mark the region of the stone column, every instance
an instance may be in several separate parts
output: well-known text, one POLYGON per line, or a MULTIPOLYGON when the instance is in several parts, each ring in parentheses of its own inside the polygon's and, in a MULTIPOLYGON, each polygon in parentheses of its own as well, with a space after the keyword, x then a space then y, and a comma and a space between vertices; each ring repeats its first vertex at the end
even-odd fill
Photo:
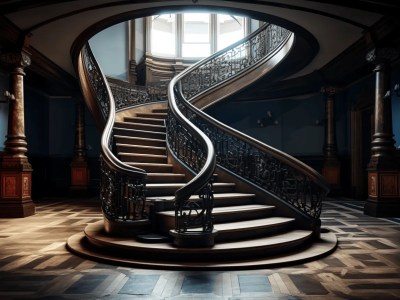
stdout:
POLYGON ((371 148, 371 158, 368 167, 368 198, 364 208, 364 213, 368 215, 379 217, 388 216, 400 216, 400 212, 399 167, 395 155, 395 151, 392 127, 392 114, 390 86, 390 61, 397 57, 398 53, 394 48, 377 48, 368 53, 366 59, 375 65, 374 71, 376 80, 375 95, 374 120, 374 133, 372 137, 371 148))
POLYGON ((336 127, 335 112, 335 98, 337 90, 335 87, 327 86, 329 87, 324 87, 320 90, 326 98, 325 105, 325 141, 323 150, 324 154, 324 163, 322 171, 322 174, 330 185, 331 187, 331 193, 335 194, 339 192, 340 186, 340 162, 337 155, 336 127))
POLYGON ((87 190, 88 186, 89 178, 89 171, 87 162, 86 157, 85 133, 84 108, 82 102, 77 102, 76 107, 76 112, 75 135, 74 156, 72 161, 70 165, 71 169, 71 190, 75 191, 80 190, 87 190))
POLYGON ((32 176, 32 168, 26 155, 27 149, 27 144, 25 135, 24 114, 24 68, 30 65, 30 58, 27 52, 22 51, 17 53, 5 53, 0 56, 1 61, 6 64, 11 66, 10 79, 10 85, 8 93, 9 104, 8 125, 4 153, 0 159, 0 180, 1 184, 0 193, 0 217, 26 217, 35 214, 35 206, 31 198, 32 176))

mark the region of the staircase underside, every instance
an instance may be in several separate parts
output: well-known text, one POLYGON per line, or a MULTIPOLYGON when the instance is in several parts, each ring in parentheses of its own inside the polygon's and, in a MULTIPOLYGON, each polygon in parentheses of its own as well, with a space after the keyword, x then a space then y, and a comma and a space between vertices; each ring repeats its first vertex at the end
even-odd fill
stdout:
POLYGON ((329 254, 337 247, 337 238, 333 233, 327 232, 321 233, 321 238, 317 241, 303 244, 299 243, 307 234, 302 231, 285 236, 279 235, 269 241, 269 245, 262 245, 262 239, 218 244, 210 248, 181 248, 173 246, 171 242, 159 243, 146 243, 140 242, 131 237, 117 237, 105 234, 103 220, 87 226, 85 232, 73 235, 67 241, 67 246, 70 251, 84 257, 98 261, 132 267, 171 269, 242 269, 265 268, 277 267, 307 262, 329 254), (286 248, 285 253, 279 253, 281 248, 286 248), (271 252, 272 247, 276 247, 275 251, 271 252), (287 247, 292 248, 288 252, 287 247), (263 255, 264 249, 267 254, 263 255))

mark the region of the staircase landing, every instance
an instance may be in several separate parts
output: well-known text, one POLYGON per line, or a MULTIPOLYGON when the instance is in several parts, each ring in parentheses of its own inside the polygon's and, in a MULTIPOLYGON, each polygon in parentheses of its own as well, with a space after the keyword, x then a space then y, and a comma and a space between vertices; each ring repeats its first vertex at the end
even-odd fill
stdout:
MULTIPOLYGON (((333 233, 327 232, 321 234, 320 240, 301 246, 283 254, 276 253, 273 255, 253 257, 247 251, 252 248, 262 247, 262 238, 258 241, 253 240, 219 244, 211 248, 183 248, 175 247, 170 243, 142 243, 132 238, 108 236, 103 229, 103 220, 87 226, 85 233, 79 233, 72 236, 67 240, 67 247, 73 252, 84 257, 98 261, 132 267, 172 269, 245 269, 281 267, 279 266, 298 264, 317 259, 334 251, 337 245, 337 238, 333 233), (234 256, 233 252, 242 253, 234 256), (224 253, 222 258, 218 253, 224 253)), ((283 245, 292 239, 302 239, 306 233, 302 231, 287 234, 286 238, 281 235, 276 237, 283 245)))

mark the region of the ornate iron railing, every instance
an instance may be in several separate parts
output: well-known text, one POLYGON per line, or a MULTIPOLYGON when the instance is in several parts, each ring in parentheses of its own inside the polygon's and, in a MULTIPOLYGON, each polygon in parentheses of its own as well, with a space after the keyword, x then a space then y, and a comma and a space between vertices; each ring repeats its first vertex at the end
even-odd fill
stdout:
MULTIPOLYGON (((202 166, 201 172, 209 174, 202 177, 198 185, 205 186, 212 178, 211 167, 202 159, 198 164, 198 157, 204 157, 203 151, 193 139, 187 128, 195 126, 196 130, 200 129, 205 135, 207 141, 211 141, 213 147, 216 152, 216 160, 219 165, 279 199, 310 221, 310 227, 315 228, 319 226, 319 218, 323 200, 328 190, 327 186, 321 175, 296 159, 280 151, 262 143, 215 120, 190 103, 207 91, 217 88, 222 83, 233 79, 250 68, 254 68, 260 63, 271 58, 279 52, 291 51, 285 47, 293 33, 276 25, 268 24, 248 37, 190 67, 172 80, 169 89, 169 102, 171 110, 168 116, 167 131, 169 144, 175 155, 196 171, 202 166), (185 119, 181 120, 176 118, 176 111, 184 115, 185 119)), ((192 191, 187 193, 181 199, 178 191, 176 195, 176 228, 184 233, 185 229, 180 228, 183 208, 188 205, 188 196, 192 191)), ((213 204, 202 204, 211 208, 213 204)))
MULTIPOLYGON (((195 172, 198 175, 184 187, 176 192, 175 197, 175 232, 185 234, 190 229, 199 228, 201 233, 212 233, 213 229, 213 225, 211 213, 213 206, 212 178, 215 166, 215 158, 214 149, 210 140, 200 131, 189 122, 194 116, 191 112, 185 105, 186 103, 180 98, 173 98, 177 100, 170 104, 170 108, 166 122, 168 144, 170 148, 177 157, 195 172), (199 200, 190 199, 190 196, 197 193, 200 195, 199 200)), ((174 85, 174 78, 170 86, 174 85)))
POLYGON ((83 48, 79 56, 78 61, 77 71, 79 75, 85 100, 93 112, 98 111, 94 116, 100 119, 97 123, 101 123, 104 129, 101 139, 101 183, 100 196, 102 203, 102 209, 105 216, 109 219, 115 221, 130 221, 147 219, 148 215, 145 209, 145 195, 146 183, 145 185, 146 171, 129 166, 120 161, 112 152, 113 146, 113 128, 115 117, 115 106, 114 99, 106 79, 95 59, 87 43, 83 48))
POLYGON ((120 82, 117 84, 109 82, 110 87, 115 101, 116 111, 119 111, 130 107, 153 102, 166 101, 167 97, 168 83, 161 82, 147 83, 146 86, 133 85, 129 83, 120 82))
POLYGON ((218 52, 199 63, 188 72, 181 80, 183 96, 189 101, 193 98, 225 81, 237 76, 243 71, 247 70, 264 60, 272 53, 278 49, 282 42, 286 40, 291 33, 290 31, 286 29, 273 24, 266 24, 245 39, 241 40, 229 47, 218 52))
POLYGON ((324 180, 318 173, 303 163, 285 153, 273 148, 234 129, 230 128, 210 117, 202 116, 194 119, 194 124, 204 132, 210 139, 213 143, 217 154, 217 164, 243 178, 282 200, 311 218, 315 220, 319 218, 322 206, 322 202, 328 190, 324 180))

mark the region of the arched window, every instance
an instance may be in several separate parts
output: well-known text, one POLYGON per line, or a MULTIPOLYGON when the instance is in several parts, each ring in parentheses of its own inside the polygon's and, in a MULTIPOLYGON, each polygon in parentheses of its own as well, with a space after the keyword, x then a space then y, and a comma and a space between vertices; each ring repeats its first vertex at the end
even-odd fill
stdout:
POLYGON ((182 57, 208 57, 211 53, 211 39, 210 28, 211 18, 210 14, 204 13, 186 13, 182 15, 183 23, 182 29, 183 33, 182 46, 182 57))
POLYGON ((166 15, 159 15, 151 17, 151 51, 154 55, 158 55, 172 57, 176 56, 176 14, 168 14, 166 15))
POLYGON ((195 58, 201 58, 206 57, 217 51, 226 47, 242 38, 248 33, 250 29, 248 25, 249 21, 246 17, 220 14, 198 13, 185 13, 181 14, 167 14, 148 17, 148 30, 150 45, 147 46, 150 53, 157 56, 170 57, 195 58))

